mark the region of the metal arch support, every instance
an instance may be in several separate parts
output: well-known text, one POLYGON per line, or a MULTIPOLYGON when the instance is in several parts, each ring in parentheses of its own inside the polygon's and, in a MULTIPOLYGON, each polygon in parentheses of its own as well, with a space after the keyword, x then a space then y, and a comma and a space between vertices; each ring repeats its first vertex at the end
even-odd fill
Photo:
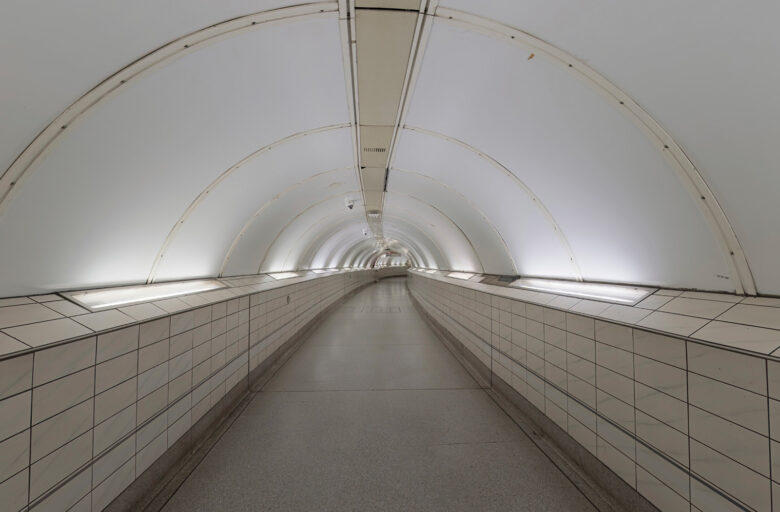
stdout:
POLYGON ((315 174, 308 177, 304 180, 300 181, 281 192, 266 202, 254 213, 247 220, 234 238, 226 253, 220 268, 218 276, 222 277, 225 268, 234 250, 241 238, 257 217, 258 217, 269 207, 278 200, 295 189, 323 175, 336 172, 342 172, 351 169, 351 167, 345 167, 330 170, 315 174))
POLYGON ((261 273, 262 268, 269 253, 283 233, 294 223, 309 211, 317 206, 337 198, 345 197, 352 194, 359 194, 360 190, 352 190, 345 192, 328 196, 308 206, 302 210, 286 223, 284 227, 278 232, 266 249, 258 265, 257 274, 261 273))
POLYGON ((490 156, 476 148, 456 138, 434 131, 419 127, 405 125, 404 129, 438 138, 454 144, 473 153, 510 178, 524 191, 548 221, 558 238, 564 250, 569 258, 573 273, 578 281, 583 281, 582 273, 572 249, 564 233, 550 212, 538 196, 516 175, 512 171, 490 156))
POLYGON ((482 274, 486 271, 478 252, 476 248, 470 239, 459 225, 452 219, 438 208, 424 200, 412 195, 404 193, 388 191, 386 194, 388 194, 407 197, 418 202, 427 207, 433 210, 442 216, 450 222, 468 243, 479 264, 482 274))
POLYGON ((506 254, 510 261, 515 275, 518 274, 516 262, 505 240, 500 232, 483 211, 479 208, 470 199, 453 188, 426 174, 419 172, 392 167, 390 171, 413 175, 425 179, 437 185, 441 188, 457 196, 460 200, 469 205, 472 210, 476 212, 493 231, 496 236, 500 241, 506 254))
POLYGON ((576 77, 605 96, 643 131, 671 164, 677 175, 710 225, 711 229, 723 251, 723 257, 729 266, 737 294, 757 295, 756 285, 744 251, 731 224, 717 198, 693 163, 673 137, 645 110, 625 92, 595 70, 565 51, 528 33, 481 16, 450 8, 439 8, 435 16, 444 22, 483 33, 509 43, 531 48, 537 55, 541 55, 562 66, 576 77))
MULTIPOLYGON (((167 251, 181 227, 197 208, 204 199, 236 171, 258 157, 280 146, 307 136, 350 127, 348 123, 341 124, 331 125, 296 133, 278 140, 255 151, 242 159, 224 171, 200 192, 174 224, 158 252, 148 276, 147 284, 153 283, 157 273, 167 251)), ((303 182, 298 182, 297 185, 303 182)))
POLYGON ((89 110, 101 104, 124 87, 126 83, 169 63, 180 57, 198 50, 210 44, 273 24, 298 21, 315 18, 337 16, 337 4, 333 2, 318 2, 264 11, 231 19, 193 32, 158 48, 118 71, 94 87, 73 103, 54 119, 22 152, 0 178, 0 215, 8 203, 16 194, 23 180, 49 152, 57 141, 89 110))

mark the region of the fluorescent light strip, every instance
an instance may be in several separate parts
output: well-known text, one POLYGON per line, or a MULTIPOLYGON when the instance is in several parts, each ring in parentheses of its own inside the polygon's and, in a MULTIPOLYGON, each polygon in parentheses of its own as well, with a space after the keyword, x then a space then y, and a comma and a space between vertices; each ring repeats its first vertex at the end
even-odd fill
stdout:
POLYGON ((320 274, 328 272, 330 270, 324 269, 313 269, 310 271, 316 274, 320 274))
POLYGON ((521 278, 512 282, 509 286, 519 288, 568 296, 633 306, 637 303, 653 293, 654 289, 627 286, 554 280, 531 278, 521 278))
POLYGON ((298 277, 299 275, 298 273, 294 272, 276 272, 274 273, 268 273, 268 275, 274 279, 279 280, 287 279, 289 278, 298 277))
POLYGON ((64 293, 62 295, 93 311, 139 303, 146 302, 217 289, 226 287, 226 285, 216 280, 199 280, 195 281, 187 281, 123 287, 64 293))
POLYGON ((475 275, 474 273, 460 272, 452 272, 447 275, 447 277, 465 280, 467 280, 471 278, 475 275))

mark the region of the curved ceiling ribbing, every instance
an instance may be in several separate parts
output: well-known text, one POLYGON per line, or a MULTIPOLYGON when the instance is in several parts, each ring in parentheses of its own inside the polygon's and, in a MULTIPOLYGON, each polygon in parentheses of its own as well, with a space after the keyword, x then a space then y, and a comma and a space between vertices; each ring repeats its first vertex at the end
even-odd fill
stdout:
MULTIPOLYGON (((644 5, 617 6, 600 0, 587 9, 562 0, 492 1, 443 0, 426 34, 394 145, 383 216, 384 235, 401 243, 416 266, 750 292, 756 282, 760 292, 780 294, 780 277, 774 269, 780 245, 772 220, 780 217, 777 139, 780 135, 779 71, 764 64, 780 57, 780 38, 769 21, 780 16, 780 7, 768 4, 749 12, 731 4, 706 9, 698 0, 682 6, 644 5), (687 12, 701 18, 694 28, 684 21, 687 12), (712 29, 725 30, 731 38, 714 37, 712 29)), ((335 1, 257 12, 292 4, 284 1, 235 0, 221 5, 200 2, 191 12, 164 5, 125 7, 91 0, 46 8, 51 18, 40 19, 40 6, 14 0, 0 8, 1 122, 0 157, 0 215, 0 296, 125 283, 372 262, 383 252, 382 241, 366 240, 345 80, 344 55, 335 1), (355 210, 346 210, 344 199, 356 200, 355 210)))

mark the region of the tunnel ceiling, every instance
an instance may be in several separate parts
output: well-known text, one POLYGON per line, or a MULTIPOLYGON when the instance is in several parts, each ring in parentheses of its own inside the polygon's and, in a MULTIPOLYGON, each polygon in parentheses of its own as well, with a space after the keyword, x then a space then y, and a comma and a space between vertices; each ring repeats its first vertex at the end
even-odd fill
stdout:
POLYGON ((780 200, 780 65, 779 3, 693 0, 641 2, 546 0, 367 0, 309 3, 257 0, 167 2, 75 0, 70 2, 7 0, 0 7, 0 296, 209 276, 231 276, 285 270, 394 263, 445 269, 780 295, 780 200))

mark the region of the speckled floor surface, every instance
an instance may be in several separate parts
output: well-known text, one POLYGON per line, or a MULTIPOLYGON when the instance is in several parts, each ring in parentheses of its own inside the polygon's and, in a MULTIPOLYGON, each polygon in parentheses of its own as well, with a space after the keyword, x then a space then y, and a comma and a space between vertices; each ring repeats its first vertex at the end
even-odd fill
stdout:
POLYGON ((403 279, 390 279, 364 289, 331 315, 256 397, 170 500, 165 511, 585 511, 595 509, 478 386, 429 329, 411 304, 403 279))

